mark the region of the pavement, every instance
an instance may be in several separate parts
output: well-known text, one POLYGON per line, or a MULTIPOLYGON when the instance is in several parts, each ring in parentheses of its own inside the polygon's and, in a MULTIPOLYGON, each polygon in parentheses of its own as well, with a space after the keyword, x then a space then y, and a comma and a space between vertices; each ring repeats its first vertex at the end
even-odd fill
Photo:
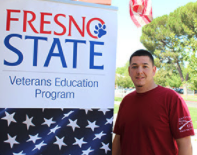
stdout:
POLYGON ((195 129, 195 136, 192 136, 191 138, 193 150, 193 155, 197 155, 197 129, 195 129))
MULTIPOLYGON (((193 149, 193 155, 197 155, 197 129, 194 129, 195 135, 193 136, 191 136, 192 145, 193 149)), ((187 106, 189 107, 193 107, 197 108, 197 102, 191 101, 186 101, 187 106)), ((114 125, 116 120, 117 115, 116 113, 114 116, 114 125)), ((120 105, 120 102, 116 101, 115 100, 114 104, 119 105, 120 105)), ((113 136, 114 138, 114 135, 113 136)))

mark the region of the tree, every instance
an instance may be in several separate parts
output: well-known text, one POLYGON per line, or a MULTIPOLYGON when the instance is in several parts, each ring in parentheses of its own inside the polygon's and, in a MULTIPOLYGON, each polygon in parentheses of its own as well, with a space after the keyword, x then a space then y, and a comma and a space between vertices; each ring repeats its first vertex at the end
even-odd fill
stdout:
POLYGON ((189 65, 190 77, 191 75, 190 83, 191 81, 190 86, 192 90, 197 90, 197 57, 195 52, 191 57, 189 61, 190 61, 189 65))
POLYGON ((190 45, 191 39, 195 40, 196 42, 196 34, 194 31, 194 25, 196 24, 188 20, 192 19, 191 18, 184 18, 186 15, 190 17, 190 13, 192 15, 193 22, 197 19, 196 12, 197 3, 190 3, 185 6, 179 8, 169 15, 165 15, 157 18, 155 19, 150 23, 142 28, 142 35, 140 39, 143 45, 153 54, 155 58, 157 63, 156 62, 157 67, 162 68, 167 71, 172 72, 174 67, 176 67, 182 83, 185 89, 184 93, 187 93, 186 89, 188 80, 189 80, 189 74, 188 70, 184 77, 183 70, 183 69, 186 70, 184 58, 186 57, 188 49, 192 49, 192 46, 190 45), (195 12, 192 14, 192 11, 195 12), (189 15, 187 13, 189 12, 189 15))
POLYGON ((121 87, 126 88, 134 87, 134 86, 133 82, 132 82, 130 77, 128 71, 129 62, 128 61, 125 65, 125 66, 117 68, 116 71, 116 75, 115 84, 121 87))
POLYGON ((116 69, 116 73, 121 75, 124 76, 129 75, 128 70, 129 65, 129 61, 127 62, 126 63, 123 67, 119 67, 116 69))
POLYGON ((181 77, 176 74, 172 74, 174 75, 170 76, 170 78, 167 78, 166 81, 167 85, 171 87, 178 88, 180 87, 182 83, 180 78, 181 77))
POLYGON ((154 77, 154 79, 155 83, 164 87, 166 87, 167 86, 166 79, 168 75, 165 70, 161 69, 157 71, 154 77))
POLYGON ((197 49, 197 2, 195 3, 188 3, 183 9, 182 13, 180 17, 182 21, 183 25, 184 23, 183 31, 186 35, 187 39, 185 41, 187 45, 187 51, 185 59, 188 63, 188 67, 190 74, 190 88, 194 90, 197 90, 197 51, 196 53, 197 49))
MULTIPOLYGON (((182 32, 183 39, 184 45, 183 43, 185 50, 185 57, 184 55, 185 61, 189 62, 188 63, 188 68, 190 77, 189 82, 190 80, 190 88, 194 90, 195 89, 197 89, 197 75, 196 77, 197 71, 196 72, 197 64, 197 55, 196 51, 197 45, 197 2, 193 3, 189 3, 183 7, 181 9, 181 13, 179 14, 179 18, 182 24, 181 27, 180 32, 182 32)), ((171 23, 171 27, 175 26, 175 24, 173 23, 171 23)))
POLYGON ((116 84, 117 85, 123 88, 128 88, 132 87, 133 89, 134 85, 133 82, 132 82, 130 77, 128 76, 126 76, 122 77, 124 76, 120 76, 118 77, 117 77, 115 82, 116 84))
POLYGON ((175 69, 173 72, 170 72, 162 68, 160 69, 156 72, 156 74, 154 78, 155 83, 165 87, 168 86, 178 88, 180 87, 182 83, 180 77, 175 69))

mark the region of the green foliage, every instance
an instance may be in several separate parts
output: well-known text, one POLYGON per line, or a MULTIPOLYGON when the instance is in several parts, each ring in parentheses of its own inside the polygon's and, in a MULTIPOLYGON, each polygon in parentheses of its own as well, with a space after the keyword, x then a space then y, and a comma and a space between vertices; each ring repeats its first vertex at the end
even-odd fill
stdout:
POLYGON ((162 86, 166 87, 167 86, 178 88, 181 86, 181 82, 182 83, 180 78, 176 71, 173 71, 172 73, 172 71, 168 69, 169 70, 165 70, 164 68, 159 69, 156 73, 156 74, 154 78, 155 83, 162 86))
POLYGON ((177 9, 173 12, 168 15, 161 16, 155 19, 150 23, 142 28, 142 35, 140 40, 145 47, 153 54, 155 58, 156 66, 163 69, 166 73, 160 72, 155 76, 155 80, 162 85, 165 86, 165 85, 176 86, 180 85, 180 79, 183 84, 190 82, 196 87, 197 79, 195 75, 196 75, 195 70, 197 66, 196 54, 190 54, 196 52, 197 44, 197 2, 193 3, 190 3, 177 9), (168 78, 165 83, 164 78, 168 78), (178 73, 179 77, 176 77, 178 73), (186 66, 187 63, 189 67, 186 66))
POLYGON ((166 79, 168 75, 168 74, 165 70, 161 69, 157 71, 154 77, 154 79, 155 83, 164 87, 166 87, 167 86, 166 79))
POLYGON ((176 74, 174 74, 172 75, 168 78, 166 80, 167 85, 171 87, 178 88, 180 87, 182 83, 180 78, 181 77, 176 74))
POLYGON ((116 70, 116 73, 123 76, 129 75, 128 72, 129 62, 128 62, 124 65, 126 66, 120 67, 119 66, 116 70))
POLYGON ((116 69, 116 75, 115 84, 123 88, 127 88, 134 87, 134 85, 130 77, 128 72, 129 62, 127 62, 124 67, 120 67, 116 69))
POLYGON ((197 90, 197 58, 195 53, 190 57, 189 62, 190 62, 189 64, 190 78, 191 76, 190 82, 190 86, 192 90, 197 90))
POLYGON ((128 76, 118 76, 120 77, 116 76, 115 84, 123 88, 127 88, 134 87, 134 85, 130 77, 128 76))

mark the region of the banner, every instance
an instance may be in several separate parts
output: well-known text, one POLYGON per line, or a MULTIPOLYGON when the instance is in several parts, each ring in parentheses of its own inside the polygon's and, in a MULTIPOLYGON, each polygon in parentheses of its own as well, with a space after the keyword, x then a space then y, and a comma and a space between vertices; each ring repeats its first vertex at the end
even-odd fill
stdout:
POLYGON ((0 123, 1 127, 0 142, 0 155, 22 154, 41 154, 45 155, 64 154, 68 155, 87 154, 111 154, 111 134, 113 118, 114 93, 115 77, 116 44, 117 30, 117 15, 116 8, 108 7, 101 8, 88 5, 83 5, 77 2, 57 2, 37 0, 8 0, 1 2, 0 10, 0 18, 1 22, 0 27, 0 101, 0 123))

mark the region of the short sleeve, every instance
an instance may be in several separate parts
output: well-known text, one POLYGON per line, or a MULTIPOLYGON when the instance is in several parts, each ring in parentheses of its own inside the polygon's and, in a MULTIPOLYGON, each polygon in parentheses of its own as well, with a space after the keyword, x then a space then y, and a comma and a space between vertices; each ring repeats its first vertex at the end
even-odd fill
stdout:
POLYGON ((173 135, 174 138, 177 139, 182 138, 188 136, 194 135, 194 131, 192 122, 190 114, 187 106, 184 100, 177 94, 177 96, 175 97, 173 97, 173 99, 170 105, 170 110, 169 117, 171 131, 173 135))

